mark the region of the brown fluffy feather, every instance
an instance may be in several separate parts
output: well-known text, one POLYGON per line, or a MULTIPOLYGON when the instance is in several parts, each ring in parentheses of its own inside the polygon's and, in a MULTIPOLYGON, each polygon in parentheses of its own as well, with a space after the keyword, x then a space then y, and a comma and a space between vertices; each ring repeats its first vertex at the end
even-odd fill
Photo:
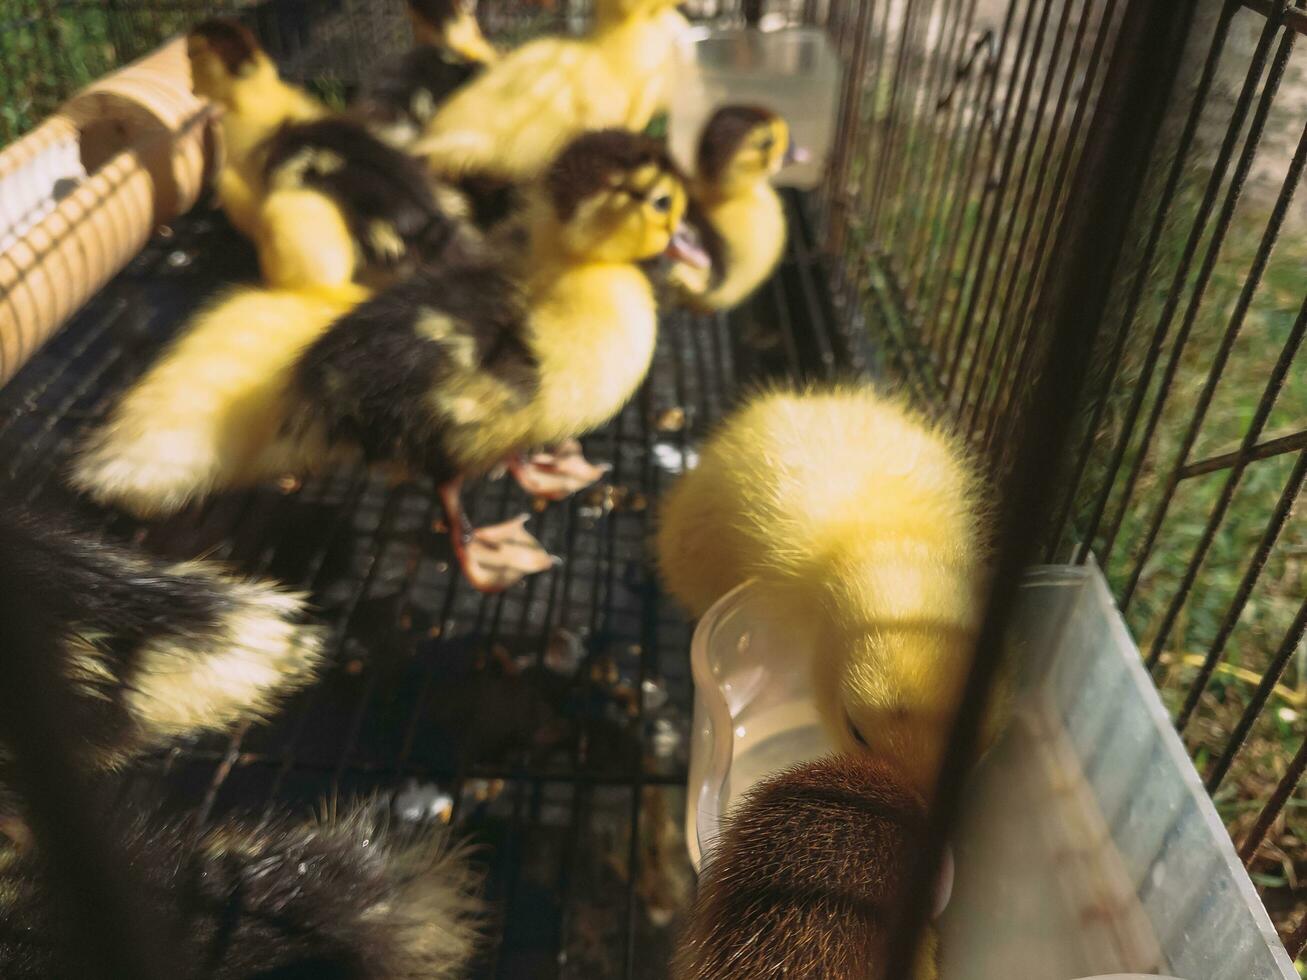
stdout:
MULTIPOLYGON (((783 977, 793 980, 885 980, 885 964, 911 874, 924 840, 925 808, 921 798, 885 764, 862 756, 845 754, 798 766, 762 782, 736 804, 700 878, 699 891, 678 949, 674 971, 677 980, 736 980, 783 977)), ((913 980, 934 980, 938 976, 933 932, 923 946, 913 980)))

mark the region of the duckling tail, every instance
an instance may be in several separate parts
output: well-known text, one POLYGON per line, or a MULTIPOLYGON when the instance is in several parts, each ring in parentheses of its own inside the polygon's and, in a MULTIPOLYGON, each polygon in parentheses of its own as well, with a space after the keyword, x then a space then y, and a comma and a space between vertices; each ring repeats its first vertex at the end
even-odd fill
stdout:
MULTIPOLYGON (((481 939, 482 921, 478 876, 472 871, 466 850, 450 846, 445 830, 392 828, 374 805, 360 803, 341 816, 303 825, 283 817, 255 825, 229 819, 213 826, 198 839, 182 825, 136 814, 111 817, 109 830, 144 879, 143 897, 166 926, 178 964, 204 964, 203 975, 241 980, 275 977, 311 977, 344 980, 453 980, 464 976, 481 939)), ((49 894, 39 852, 0 847, 0 911, 15 928, 15 942, 0 943, 0 973, 14 980, 76 975, 80 955, 64 943, 56 896, 49 894)))
POLYGON ((116 405, 105 422, 85 439, 71 474, 71 484, 102 503, 120 506, 142 517, 168 515, 214 491, 274 475, 294 462, 269 451, 281 433, 287 380, 296 355, 337 317, 367 296, 363 289, 351 285, 329 290, 273 291, 246 288, 227 295, 201 314, 116 405))
MULTIPOLYGON (((703 871, 696 899, 680 942, 672 975, 679 980, 714 980, 725 977, 860 978, 886 980, 886 960, 909 878, 921 849, 926 810, 923 801, 886 765, 859 755, 843 755, 804 764, 769 778, 738 801, 703 871)), ((911 980, 935 980, 938 975, 934 930, 927 933, 911 980)))
POLYGON ((305 623, 307 597, 264 581, 242 579, 209 562, 170 563, 74 530, 60 519, 0 505, 0 548, 12 573, 21 576, 45 624, 60 636, 58 673, 69 685, 74 716, 66 720, 91 763, 113 766, 135 754, 179 738, 220 731, 269 715, 287 694, 306 685, 315 675, 322 657, 322 630, 305 623))

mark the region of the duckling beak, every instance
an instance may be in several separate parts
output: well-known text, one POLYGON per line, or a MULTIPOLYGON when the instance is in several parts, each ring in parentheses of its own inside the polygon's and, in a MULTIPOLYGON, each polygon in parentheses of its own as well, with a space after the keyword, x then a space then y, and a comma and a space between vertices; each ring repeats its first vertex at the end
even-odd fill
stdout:
POLYGON ((696 269, 708 269, 711 265, 711 260, 699 241, 691 226, 682 223, 673 234, 663 254, 673 261, 682 263, 696 269))
POLYGON ((812 157, 811 153, 804 147, 791 140, 790 141, 782 160, 782 166, 788 166, 806 163, 811 161, 812 157))

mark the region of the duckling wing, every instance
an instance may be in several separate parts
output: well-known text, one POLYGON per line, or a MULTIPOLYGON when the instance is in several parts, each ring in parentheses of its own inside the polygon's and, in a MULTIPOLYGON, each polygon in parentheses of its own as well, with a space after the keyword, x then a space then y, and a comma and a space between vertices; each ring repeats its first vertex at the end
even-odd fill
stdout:
MULTIPOLYGON (((340 212, 359 255, 369 267, 393 268, 406 258, 435 259, 457 234, 461 224, 441 206, 429 176, 416 159, 378 139, 359 123, 340 117, 283 127, 267 145, 263 173, 265 185, 275 194, 282 191, 310 190, 327 197, 340 212)), ((295 227, 284 228, 282 237, 298 237, 295 227)), ((302 246, 309 251, 318 246, 306 240, 302 246)))
POLYGON ((416 47, 391 68, 384 67, 351 108, 351 114, 362 121, 372 132, 393 145, 403 147, 411 143, 431 120, 437 110, 451 95, 484 70, 485 64, 461 59, 431 47, 416 47))
POLYGON ((370 460, 395 462, 442 480, 470 470, 490 469, 525 436, 527 410, 537 387, 538 365, 525 340, 525 316, 517 288, 497 267, 487 261, 424 269, 341 318, 301 356, 294 373, 293 387, 298 405, 294 413, 298 425, 319 426, 328 440, 356 444, 370 460))

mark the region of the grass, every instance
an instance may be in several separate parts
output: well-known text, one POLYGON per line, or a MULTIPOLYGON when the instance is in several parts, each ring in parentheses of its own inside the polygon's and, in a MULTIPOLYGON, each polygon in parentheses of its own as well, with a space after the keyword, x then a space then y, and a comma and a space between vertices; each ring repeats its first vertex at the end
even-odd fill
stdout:
POLYGON ((121 3, 118 13, 90 5, 45 4, 37 0, 0 0, 0 60, 6 68, 0 75, 0 146, 19 137, 56 109, 67 96, 88 83, 141 54, 183 27, 190 18, 187 14, 162 11, 137 11, 132 3, 121 3))

